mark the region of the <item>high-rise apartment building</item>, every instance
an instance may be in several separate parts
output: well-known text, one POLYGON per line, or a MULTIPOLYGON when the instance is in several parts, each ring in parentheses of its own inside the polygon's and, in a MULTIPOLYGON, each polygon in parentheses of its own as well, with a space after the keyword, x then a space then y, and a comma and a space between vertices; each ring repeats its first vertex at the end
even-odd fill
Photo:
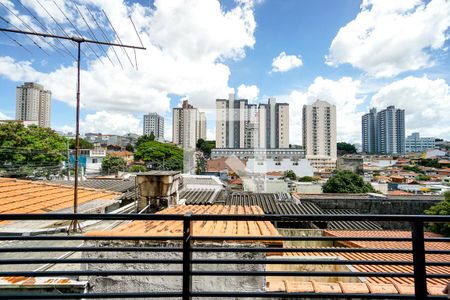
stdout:
POLYGON ((429 149, 434 149, 436 146, 436 142, 434 137, 420 137, 420 134, 417 132, 415 132, 406 138, 405 147, 406 153, 417 152, 423 152, 429 149))
POLYGON ((207 136, 207 124, 206 113, 202 112, 199 112, 198 126, 197 125, 198 134, 197 132, 198 139, 201 139, 206 140, 207 136))
POLYGON ((325 101, 317 100, 312 105, 303 105, 303 147, 305 148, 307 157, 310 156, 319 156, 328 157, 335 160, 337 156, 336 133, 336 106, 332 105, 325 101))
POLYGON ((45 90, 43 86, 39 84, 30 82, 26 82, 21 86, 16 87, 16 120, 27 121, 32 121, 37 123, 41 127, 50 127, 51 107, 50 108, 51 100, 51 91, 45 90))
POLYGON ((375 108, 372 108, 369 113, 362 116, 362 150, 364 153, 375 154, 404 154, 406 149, 405 148, 405 111, 401 109, 396 109, 395 106, 389 106, 385 109, 377 112, 375 108))
POLYGON ((185 149, 195 149, 197 141, 203 135, 206 139, 206 117, 204 113, 202 117, 200 112, 190 104, 189 104, 187 100, 184 100, 181 108, 173 108, 173 142, 178 145, 185 149))
POLYGON ((149 114, 143 116, 143 134, 146 135, 150 135, 152 132, 154 135, 156 140, 160 141, 164 141, 164 118, 156 113, 149 113, 149 114))
POLYGON ((289 105, 285 103, 276 103, 275 98, 269 98, 268 104, 249 104, 247 99, 235 99, 234 94, 230 94, 228 99, 216 99, 216 148, 232 148, 236 149, 245 148, 264 148, 268 149, 279 148, 289 148, 289 105))

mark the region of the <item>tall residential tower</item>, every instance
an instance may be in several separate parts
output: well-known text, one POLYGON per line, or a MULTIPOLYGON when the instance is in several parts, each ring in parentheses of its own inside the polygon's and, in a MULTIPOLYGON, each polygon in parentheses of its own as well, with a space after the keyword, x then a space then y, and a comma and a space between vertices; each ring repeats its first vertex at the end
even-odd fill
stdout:
POLYGON ((310 156, 320 156, 329 157, 335 160, 337 156, 336 139, 336 106, 332 105, 325 101, 317 100, 312 105, 303 105, 303 147, 305 148, 307 157, 310 156))
POLYGON ((185 149, 195 149, 197 142, 199 138, 206 138, 206 117, 204 113, 200 113, 197 108, 195 108, 185 100, 184 100, 181 108, 173 108, 173 142, 178 145, 185 149))
POLYGON ((156 113, 149 113, 149 114, 143 116, 143 134, 146 135, 150 135, 152 132, 154 135, 156 140, 160 141, 164 141, 164 118, 156 113))
POLYGON ((377 112, 375 108, 372 108, 369 113, 362 116, 362 132, 363 152, 371 154, 404 154, 406 149, 405 148, 405 111, 401 109, 396 109, 395 106, 389 106, 385 109, 377 112))
POLYGON ((51 107, 50 108, 51 100, 51 91, 45 90, 43 86, 39 84, 30 82, 25 82, 23 85, 16 88, 16 120, 37 122, 35 123, 40 127, 50 127, 51 107))
POLYGON ((285 103, 276 103, 275 98, 269 98, 268 104, 249 104, 247 99, 235 99, 234 94, 230 94, 228 99, 216 99, 216 112, 217 116, 216 125, 216 148, 228 148, 232 149, 253 148, 263 148, 267 149, 282 148, 289 148, 289 105, 285 103))

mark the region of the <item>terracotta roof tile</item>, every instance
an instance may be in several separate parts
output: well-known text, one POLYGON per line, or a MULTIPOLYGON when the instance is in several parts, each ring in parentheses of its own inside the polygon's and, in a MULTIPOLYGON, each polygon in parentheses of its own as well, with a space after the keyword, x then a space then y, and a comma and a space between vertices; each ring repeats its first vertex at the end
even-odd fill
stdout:
MULTIPOLYGON (((259 221, 193 221, 192 230, 193 235, 203 236, 281 236, 271 222, 259 221)), ((134 221, 120 226, 108 231, 102 231, 88 232, 87 235, 92 236, 125 236, 129 235, 138 236, 182 236, 182 221, 174 221, 164 220, 162 221, 134 221)), ((188 212, 195 214, 264 214, 262 210, 258 206, 246 207, 239 206, 207 205, 178 205, 159 212, 156 214, 184 214, 188 212)), ((267 242, 264 243, 281 243, 277 241, 267 242)))
POLYGON ((342 291, 340 285, 337 283, 331 283, 325 282, 327 283, 312 281, 314 289, 316 293, 342 293, 342 291))
POLYGON ((370 293, 375 294, 398 294, 398 292, 397 290, 393 284, 379 284, 367 283, 367 286, 370 291, 370 293))
POLYGON ((365 294, 369 293, 369 290, 366 284, 364 283, 350 283, 338 282, 338 283, 340 286, 343 293, 354 293, 365 294))
MULTIPOLYGON (((34 181, 13 179, 9 178, 0 178, 0 213, 43 213, 52 212, 71 207, 73 202, 73 187, 56 185, 34 181)), ((79 194, 78 201, 80 204, 95 200, 104 200, 109 201, 114 200, 122 194, 109 191, 79 188, 79 194)), ((1 225, 7 222, 0 222, 1 225)))

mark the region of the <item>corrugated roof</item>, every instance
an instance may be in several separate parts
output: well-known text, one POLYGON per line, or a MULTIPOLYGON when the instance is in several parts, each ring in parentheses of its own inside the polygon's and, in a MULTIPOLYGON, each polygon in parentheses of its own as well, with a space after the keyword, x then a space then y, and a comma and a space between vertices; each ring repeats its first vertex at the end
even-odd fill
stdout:
MULTIPOLYGON (((73 205, 73 189, 72 187, 33 181, 13 179, 9 178, 0 178, 0 213, 43 213, 52 212, 68 208, 73 205)), ((78 203, 80 204, 95 200, 104 200, 109 201, 114 200, 120 196, 120 193, 84 188, 80 188, 78 192, 78 203)))
POLYGON ((205 205, 214 203, 216 199, 220 192, 220 190, 204 189, 191 189, 189 190, 184 190, 180 192, 180 199, 185 199, 186 201, 185 203, 188 205, 194 204, 205 205))
MULTIPOLYGON (((356 230, 381 230, 383 229, 380 224, 372 221, 329 221, 327 224, 327 229, 336 230, 349 230, 347 229, 356 230)), ((360 213, 356 210, 350 209, 323 209, 323 214, 344 215, 357 215, 360 213)))
MULTIPOLYGON (((280 235, 273 225, 267 221, 193 221, 192 235, 197 236, 250 236, 255 237, 262 236, 271 237, 280 235)), ((87 235, 94 236, 168 236, 182 236, 182 221, 165 221, 134 221, 120 226, 108 231, 98 231, 86 233, 87 235)), ((254 206, 192 205, 178 205, 174 207, 165 209, 156 214, 184 214, 188 212, 195 214, 242 214, 255 215, 264 214, 260 207, 254 206)))
MULTIPOLYGON (((135 180, 133 177, 132 179, 128 180, 103 179, 90 179, 79 182, 79 186, 89 188, 100 189, 104 189, 110 191, 120 192, 124 193, 136 187, 135 180)), ((74 186, 74 182, 65 180, 58 180, 56 181, 51 181, 51 183, 62 185, 74 186)))

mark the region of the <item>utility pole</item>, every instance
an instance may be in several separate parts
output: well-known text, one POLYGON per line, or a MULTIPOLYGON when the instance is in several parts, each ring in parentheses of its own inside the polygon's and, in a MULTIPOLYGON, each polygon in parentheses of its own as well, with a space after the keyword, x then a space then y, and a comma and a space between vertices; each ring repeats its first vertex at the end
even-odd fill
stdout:
POLYGON ((67 154, 67 180, 70 181, 70 155, 69 142, 70 141, 66 140, 67 154))

